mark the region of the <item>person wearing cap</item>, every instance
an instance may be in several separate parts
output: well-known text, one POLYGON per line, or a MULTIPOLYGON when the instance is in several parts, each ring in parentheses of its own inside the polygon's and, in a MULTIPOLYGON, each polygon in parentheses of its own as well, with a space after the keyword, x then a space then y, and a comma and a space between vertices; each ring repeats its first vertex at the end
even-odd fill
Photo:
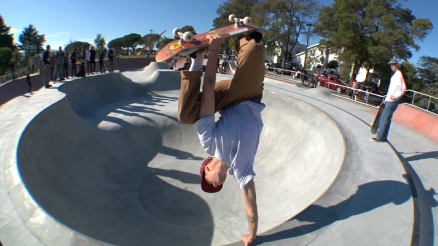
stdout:
POLYGON ((379 123, 379 128, 376 136, 371 139, 376 142, 386 142, 388 135, 393 115, 398 106, 400 98, 403 96, 406 90, 406 83, 402 72, 399 67, 398 61, 392 58, 388 64, 391 66, 391 69, 394 73, 390 81, 389 87, 387 93, 383 102, 384 106, 381 117, 379 123))
POLYGON ((263 126, 261 113, 266 106, 260 102, 263 89, 264 63, 264 49, 259 40, 249 37, 242 38, 240 42, 239 67, 233 79, 216 83, 216 65, 223 39, 216 35, 210 35, 210 52, 205 70, 204 80, 202 86, 202 90, 200 94, 200 79, 202 75, 197 64, 198 57, 204 57, 202 52, 194 58, 189 71, 181 71, 182 79, 179 109, 183 111, 179 118, 185 123, 194 123, 197 129, 201 145, 210 156, 202 163, 200 170, 202 190, 209 193, 214 193, 221 190, 228 174, 233 175, 242 192, 248 221, 249 233, 241 237, 245 245, 250 245, 256 237, 258 225, 258 215, 256 199, 254 163, 263 126), (197 116, 191 114, 183 110, 191 110, 197 112, 197 116), (220 117, 216 122, 214 114, 219 111, 220 117), (260 70, 252 71, 253 65, 260 70), (180 104, 186 104, 182 108, 180 104))

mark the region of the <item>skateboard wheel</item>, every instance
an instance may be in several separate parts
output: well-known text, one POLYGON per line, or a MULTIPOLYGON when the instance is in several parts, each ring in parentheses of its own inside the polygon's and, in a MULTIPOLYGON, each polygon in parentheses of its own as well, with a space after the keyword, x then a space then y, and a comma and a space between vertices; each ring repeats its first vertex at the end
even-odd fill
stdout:
POLYGON ((250 17, 246 17, 243 19, 243 23, 246 25, 248 25, 252 23, 252 21, 250 17))
POLYGON ((179 38, 179 32, 181 32, 181 29, 177 28, 174 28, 173 30, 173 34, 175 38, 179 38))
POLYGON ((183 40, 186 42, 191 42, 193 40, 194 36, 192 32, 185 32, 183 35, 183 40))
POLYGON ((231 22, 235 22, 236 17, 237 18, 235 14, 230 14, 229 17, 229 21, 231 22))

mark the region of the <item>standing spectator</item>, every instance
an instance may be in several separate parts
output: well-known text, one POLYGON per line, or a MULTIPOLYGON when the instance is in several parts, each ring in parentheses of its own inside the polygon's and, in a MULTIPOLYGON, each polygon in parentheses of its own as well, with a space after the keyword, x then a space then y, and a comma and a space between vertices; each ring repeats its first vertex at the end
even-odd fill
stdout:
POLYGON ((68 78, 68 61, 69 59, 68 52, 65 51, 64 57, 63 60, 63 79, 66 80, 64 79, 68 78))
POLYGON ((89 74, 91 73, 91 55, 90 50, 87 46, 86 50, 86 54, 85 52, 86 58, 86 73, 89 74))
POLYGON ((352 83, 351 81, 351 86, 353 90, 352 92, 352 96, 351 94, 353 100, 357 100, 356 99, 358 92, 359 85, 357 81, 355 80, 357 79, 353 79, 352 83))
POLYGON ((86 75, 86 67, 85 69, 86 63, 85 59, 86 57, 86 51, 84 47, 81 47, 80 62, 80 66, 79 75, 77 76, 85 77, 86 75))
POLYGON ((96 52, 93 45, 92 47, 91 45, 90 56, 90 72, 93 74, 95 71, 95 67, 96 65, 95 60, 96 56, 96 52))
POLYGON ((56 56, 54 52, 53 51, 50 55, 51 72, 51 81, 52 79, 53 83, 56 83, 56 76, 55 72, 56 62, 56 56))
POLYGON ((114 58, 115 52, 114 54, 113 46, 111 46, 109 52, 108 51, 109 63, 109 72, 114 72, 114 58))
POLYGON ((10 67, 11 71, 12 81, 15 80, 15 70, 14 72, 15 68, 15 64, 13 63, 15 63, 13 58, 11 58, 10 63, 10 67))
MULTIPOLYGON (((307 77, 307 70, 303 67, 301 70, 301 75, 300 73, 302 84, 304 84, 304 81, 307 77)), ((272 61, 271 62, 272 64, 272 61)), ((271 66, 272 68, 272 65, 271 66)))
POLYGON ((99 54, 99 68, 101 73, 105 73, 105 68, 104 64, 105 54, 106 52, 104 48, 102 46, 99 54))
POLYGON ((392 119, 393 114, 397 108, 401 98, 404 94, 406 90, 406 83, 402 72, 399 67, 398 61, 392 58, 388 64, 391 66, 391 69, 394 73, 391 78, 389 87, 385 98, 383 102, 384 108, 380 118, 378 131, 376 137, 372 137, 372 141, 379 142, 386 142, 390 127, 392 119))
POLYGON ((225 51, 222 57, 222 67, 221 71, 222 73, 226 73, 227 69, 228 61, 228 57, 225 51))
POLYGON ((71 76, 74 77, 75 77, 76 73, 76 67, 77 59, 76 48, 74 48, 74 49, 71 55, 70 54, 71 66, 71 76))
POLYGON ((26 81, 28 85, 28 91, 31 95, 32 93, 32 87, 30 79, 30 72, 28 72, 26 76, 26 81))
POLYGON ((60 45, 58 52, 56 54, 56 72, 55 81, 59 74, 59 81, 65 80, 63 78, 63 65, 62 67, 64 57, 64 53, 61 46, 60 45))
POLYGON ((50 45, 48 45, 46 46, 46 50, 43 54, 42 61, 43 59, 44 69, 44 78, 45 88, 49 88, 50 86, 49 82, 51 81, 51 74, 50 58, 50 45))

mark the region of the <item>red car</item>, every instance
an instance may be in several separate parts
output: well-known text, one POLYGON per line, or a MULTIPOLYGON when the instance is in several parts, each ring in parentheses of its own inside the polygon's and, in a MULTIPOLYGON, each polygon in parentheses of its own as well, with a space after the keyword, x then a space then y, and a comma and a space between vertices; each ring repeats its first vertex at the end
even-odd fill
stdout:
POLYGON ((330 89, 339 91, 343 93, 345 93, 348 85, 340 80, 336 75, 328 74, 324 74, 326 75, 322 75, 319 77, 320 85, 330 89))

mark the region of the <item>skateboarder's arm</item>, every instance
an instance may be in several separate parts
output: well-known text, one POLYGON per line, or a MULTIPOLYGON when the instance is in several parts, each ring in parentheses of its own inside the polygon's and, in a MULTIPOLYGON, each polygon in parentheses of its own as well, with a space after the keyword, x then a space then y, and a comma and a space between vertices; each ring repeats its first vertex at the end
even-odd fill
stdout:
POLYGON ((244 241, 245 245, 248 245, 252 243, 256 237, 258 226, 258 213, 256 199, 256 194, 255 185, 253 180, 249 181, 242 190, 243 195, 245 204, 245 209, 247 216, 248 220, 249 234, 243 236, 242 239, 244 241))
POLYGON ((200 114, 199 118, 202 118, 208 116, 214 115, 215 111, 215 91, 214 91, 216 80, 216 61, 219 54, 220 49, 223 39, 218 36, 213 35, 209 36, 210 40, 210 52, 205 71, 203 84, 202 91, 202 99, 200 109, 200 114))

